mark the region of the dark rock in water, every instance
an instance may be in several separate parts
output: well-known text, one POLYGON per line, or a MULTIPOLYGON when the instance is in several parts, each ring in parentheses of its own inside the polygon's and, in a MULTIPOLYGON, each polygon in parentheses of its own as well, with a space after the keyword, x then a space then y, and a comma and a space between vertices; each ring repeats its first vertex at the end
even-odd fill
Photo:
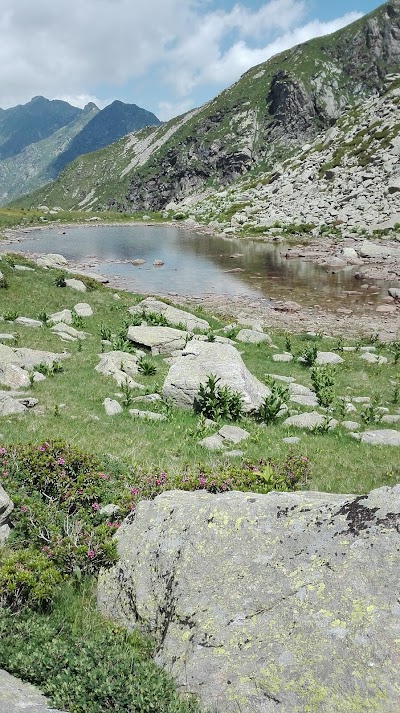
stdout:
POLYGON ((103 613, 131 629, 140 624, 157 640, 156 661, 168 669, 183 689, 195 693, 209 709, 225 712, 258 713, 360 713, 396 713, 399 709, 399 663, 400 617, 399 591, 400 551, 400 485, 393 488, 384 487, 362 496, 306 492, 257 494, 233 492, 218 495, 172 491, 139 504, 134 519, 126 519, 117 535, 119 560, 112 570, 101 572, 97 600, 103 613))

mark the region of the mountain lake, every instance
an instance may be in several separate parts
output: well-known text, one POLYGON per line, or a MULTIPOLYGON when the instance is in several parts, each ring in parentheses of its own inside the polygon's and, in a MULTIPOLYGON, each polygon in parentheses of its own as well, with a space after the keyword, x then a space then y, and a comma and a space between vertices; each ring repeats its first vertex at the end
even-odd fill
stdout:
MULTIPOLYGON (((12 241, 12 249, 35 256, 46 253, 60 253, 76 267, 107 276, 113 284, 132 292, 165 295, 203 296, 208 295, 229 295, 297 301, 306 306, 344 304, 349 299, 348 292, 352 290, 351 307, 361 309, 387 295, 387 286, 377 284, 374 292, 360 290, 360 282, 353 277, 356 268, 346 268, 336 272, 298 258, 288 260, 285 256, 287 245, 262 242, 258 240, 227 238, 207 235, 174 226, 158 225, 61 226, 28 231, 17 244, 12 241), (133 266, 132 260, 145 260, 143 265, 133 266), (165 263, 158 267, 152 265, 155 260, 165 263)), ((3 246, 11 244, 4 241, 3 246)))

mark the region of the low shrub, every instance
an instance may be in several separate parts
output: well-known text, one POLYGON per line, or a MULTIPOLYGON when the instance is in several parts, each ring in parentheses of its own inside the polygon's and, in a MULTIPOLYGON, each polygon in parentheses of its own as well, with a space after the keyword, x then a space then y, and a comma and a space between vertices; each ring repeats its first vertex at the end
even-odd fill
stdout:
POLYGON ((25 605, 37 610, 43 610, 48 607, 54 598, 61 582, 62 578, 60 573, 49 558, 43 553, 35 551, 31 546, 26 549, 12 551, 6 554, 3 552, 0 556, 0 606, 9 607, 13 612, 21 610, 25 605))
POLYGON ((311 369, 310 376, 319 404, 324 407, 328 407, 332 405, 334 398, 333 385, 334 387, 334 369, 328 365, 314 365, 311 369))
POLYGON ((140 373, 146 376, 151 376, 156 374, 157 368, 150 358, 142 355, 139 359, 137 364, 139 373, 140 373))
POLYGON ((194 404, 195 411, 202 414, 207 418, 214 420, 222 418, 234 421, 240 420, 243 415, 243 401, 240 392, 234 391, 228 386, 218 386, 220 378, 210 373, 205 384, 200 384, 199 390, 196 398, 194 404))
POLYGON ((275 422, 282 409, 287 403, 289 399, 289 389, 284 383, 280 384, 275 379, 269 379, 267 382, 271 390, 271 394, 265 398, 261 405, 254 413, 256 420, 268 424, 275 422))

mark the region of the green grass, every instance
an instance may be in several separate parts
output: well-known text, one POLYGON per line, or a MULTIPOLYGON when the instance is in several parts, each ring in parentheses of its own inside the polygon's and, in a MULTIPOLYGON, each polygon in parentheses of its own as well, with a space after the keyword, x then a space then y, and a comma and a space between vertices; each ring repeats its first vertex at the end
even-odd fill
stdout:
POLYGON ((152 661, 153 643, 139 632, 130 633, 104 620, 96 608, 93 582, 88 580, 79 586, 70 583, 63 586, 50 613, 35 613, 29 610, 13 615, 0 609, 0 667, 5 668, 12 674, 36 684, 55 707, 75 713, 102 713, 107 710, 136 713, 194 713, 199 710, 194 700, 181 698, 176 692, 171 678, 152 661))
MULTIPOLYGON (((95 315, 83 321, 88 337, 80 343, 64 343, 47 327, 32 329, 12 323, 1 323, 1 331, 15 333, 18 345, 57 352, 67 350, 71 357, 63 361, 63 372, 34 385, 30 392, 39 402, 38 411, 1 420, 0 429, 3 443, 38 441, 62 438, 75 445, 100 455, 107 453, 144 473, 160 470, 178 474, 186 470, 218 469, 227 465, 229 458, 223 453, 209 452, 199 445, 199 422, 196 414, 160 402, 150 405, 134 404, 135 407, 159 411, 167 415, 166 422, 148 422, 133 418, 127 411, 113 418, 107 417, 102 403, 106 397, 115 398, 121 391, 112 377, 104 377, 95 371, 101 349, 101 328, 106 327, 115 335, 129 317, 128 308, 140 298, 130 293, 119 292, 120 300, 114 300, 112 291, 101 286, 82 295, 68 288, 54 287, 54 272, 37 268, 35 273, 14 271, 3 259, 0 266, 10 287, 2 290, 0 314, 13 311, 20 315, 35 318, 42 312, 49 313, 73 306, 83 299, 91 304, 95 315)), ((333 492, 364 492, 383 484, 391 484, 400 480, 397 449, 370 446, 356 442, 341 427, 333 432, 323 435, 301 433, 300 450, 312 460, 312 477, 308 487, 333 492)), ((394 356, 386 344, 380 353, 388 357, 390 364, 383 366, 368 365, 355 353, 343 353, 345 363, 336 369, 334 391, 336 396, 372 396, 394 414, 399 406, 391 403, 394 388, 392 382, 400 369, 394 362, 394 356)), ((252 434, 243 446, 245 458, 257 460, 268 457, 280 459, 288 453, 288 446, 282 442, 282 437, 295 434, 279 423, 265 427, 246 416, 241 424, 252 434)), ((276 351, 265 345, 240 345, 244 361, 252 373, 263 381, 267 373, 279 373, 295 377, 299 384, 311 386, 310 371, 295 361, 291 364, 273 363, 272 356, 276 351)), ((158 369, 155 375, 138 374, 134 379, 145 386, 145 393, 160 391, 169 367, 160 356, 151 358, 158 369)), ((301 354, 307 344, 300 335, 292 335, 292 348, 295 353, 301 354)), ((272 337, 280 352, 285 350, 285 335, 277 333, 272 337)), ((325 339, 318 343, 319 350, 331 350, 336 341, 325 339)), ((358 414, 349 414, 346 420, 359 420, 362 407, 357 406, 358 414)), ((222 326, 217 320, 209 320, 214 333, 222 326)), ((17 262, 29 264, 26 259, 14 257, 17 262)))
POLYGON ((106 213, 103 212, 87 213, 83 211, 59 211, 53 215, 47 212, 35 209, 20 207, 0 207, 0 242, 5 230, 21 227, 25 227, 44 226, 48 223, 80 223, 97 215, 102 221, 111 222, 132 222, 133 220, 142 221, 144 215, 150 216, 152 220, 159 222, 163 220, 162 215, 156 212, 142 211, 134 213, 130 213, 114 212, 110 211, 106 213), (45 217, 46 221, 40 220, 45 217))

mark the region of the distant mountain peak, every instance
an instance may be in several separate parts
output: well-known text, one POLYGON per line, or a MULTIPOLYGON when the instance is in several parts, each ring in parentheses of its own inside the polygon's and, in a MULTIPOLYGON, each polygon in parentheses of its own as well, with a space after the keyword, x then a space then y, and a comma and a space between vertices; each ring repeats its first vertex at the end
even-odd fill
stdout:
POLYGON ((88 102, 84 107, 83 111, 86 113, 88 113, 94 110, 100 111, 100 110, 95 103, 91 102, 88 102))

